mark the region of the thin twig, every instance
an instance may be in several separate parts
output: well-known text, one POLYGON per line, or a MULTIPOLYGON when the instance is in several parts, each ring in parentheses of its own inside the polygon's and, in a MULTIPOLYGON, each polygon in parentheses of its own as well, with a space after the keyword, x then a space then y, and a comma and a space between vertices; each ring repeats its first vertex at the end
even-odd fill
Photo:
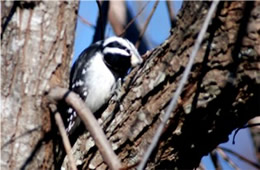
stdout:
POLYGON ((260 165, 246 158, 235 152, 230 149, 221 147, 218 147, 221 149, 226 152, 228 152, 236 156, 240 159, 244 161, 258 169, 260 169, 260 165))
POLYGON ((235 138, 238 132, 242 129, 248 128, 256 126, 260 126, 260 123, 255 123, 253 124, 249 124, 237 129, 236 130, 234 133, 233 137, 232 144, 235 144, 235 138))
POLYGON ((103 131, 99 125, 95 117, 94 116, 81 99, 76 93, 72 92, 67 93, 68 91, 67 89, 59 87, 52 88, 48 95, 49 99, 52 100, 58 101, 64 98, 64 95, 67 94, 65 98, 66 103, 67 103, 72 106, 77 113, 79 117, 80 117, 90 134, 93 138, 95 142, 95 143, 99 150, 103 158, 103 159, 107 164, 110 170, 111 169, 116 170, 120 169, 121 165, 121 164, 117 156, 114 152, 103 131))
POLYGON ((230 165, 232 167, 236 170, 237 170, 241 169, 232 161, 230 157, 226 154, 225 153, 221 148, 216 148, 217 151, 223 159, 227 161, 230 165))
POLYGON ((179 85, 173 96, 164 116, 162 121, 159 126, 153 138, 151 143, 143 157, 138 167, 138 170, 142 170, 146 164, 149 157, 156 146, 158 142, 166 123, 175 107, 176 107, 177 101, 187 80, 193 64, 196 55, 198 51, 202 41, 207 29, 213 14, 219 2, 219 0, 215 0, 217 1, 213 1, 209 10, 206 18, 200 31, 195 43, 195 45, 190 56, 189 60, 184 72, 183 76, 180 81, 179 85))
MULTIPOLYGON (((100 0, 96 0, 96 2, 98 6, 99 12, 99 17, 101 18, 98 18, 98 22, 100 22, 96 25, 100 27, 101 32, 100 35, 100 39, 98 40, 104 40, 104 20, 102 11, 101 2, 100 0)), ((95 28, 98 29, 99 29, 99 28, 95 28)))
MULTIPOLYGON (((260 162, 260 141, 259 143, 260 139, 260 126, 256 126, 251 128, 250 129, 251 135, 250 135, 254 144, 255 155, 256 155, 258 161, 260 162)), ((255 117, 247 122, 249 123, 247 124, 251 125, 256 123, 260 123, 260 116, 256 116, 258 117, 255 117)))
POLYGON ((95 26, 88 21, 83 17, 80 15, 78 15, 78 17, 80 20, 80 21, 94 29, 97 27, 95 26))
POLYGON ((200 163, 198 169, 201 170, 206 170, 206 169, 204 165, 205 164, 200 163))
POLYGON ((63 121, 61 117, 60 113, 56 112, 55 115, 55 120, 61 135, 64 147, 67 154, 70 165, 72 169, 73 170, 77 170, 77 169, 74 158, 73 158, 71 146, 69 139, 66 133, 65 127, 63 123, 63 121))
POLYGON ((160 0, 157 0, 154 5, 152 10, 147 19, 145 24, 144 25, 144 26, 140 34, 136 43, 135 42, 135 47, 138 48, 141 42, 143 36, 147 28, 148 24, 149 24, 152 17, 158 5, 159 1, 160 0))
POLYGON ((171 28, 173 28, 176 24, 176 18, 174 14, 174 11, 172 7, 172 1, 168 0, 166 2, 166 3, 169 15, 171 24, 171 28))
POLYGON ((218 158, 218 156, 215 150, 211 152, 210 155, 212 161, 215 168, 215 170, 222 170, 222 168, 220 162, 218 158))
POLYGON ((137 18, 143 11, 149 3, 151 1, 148 1, 137 14, 126 26, 122 32, 122 33, 119 34, 119 37, 123 37, 128 28, 130 27, 137 18))

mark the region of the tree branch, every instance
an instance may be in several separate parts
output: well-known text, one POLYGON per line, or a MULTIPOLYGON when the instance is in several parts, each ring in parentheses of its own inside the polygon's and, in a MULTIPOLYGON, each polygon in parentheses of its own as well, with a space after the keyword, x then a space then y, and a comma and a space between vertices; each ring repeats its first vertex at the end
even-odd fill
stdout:
POLYGON ((189 74, 198 51, 203 39, 213 14, 219 2, 220 1, 214 1, 211 6, 209 10, 206 18, 204 22, 201 30, 196 41, 189 60, 185 70, 183 76, 180 81, 179 85, 177 89, 174 93, 173 97, 167 109, 162 121, 159 126, 153 138, 152 142, 149 146, 138 168, 140 170, 142 170, 147 162, 147 161, 157 144, 165 126, 172 112, 175 108, 177 104, 177 101, 181 93, 184 86, 188 79, 189 74))
POLYGON ((121 165, 121 164, 118 158, 112 149, 103 131, 100 127, 96 119, 89 109, 86 107, 85 103, 81 100, 79 96, 73 92, 66 93, 69 91, 67 89, 59 87, 54 87, 56 88, 51 89, 48 95, 49 99, 52 100, 58 101, 62 99, 63 99, 65 94, 69 94, 65 97, 65 101, 74 108, 78 115, 80 117, 90 134, 93 138, 105 162, 106 162, 110 169, 116 170, 120 169, 121 165))
MULTIPOLYGON (((256 26, 257 4, 244 2, 221 2, 218 7, 213 20, 208 28, 194 62, 188 81, 185 85, 180 97, 181 101, 168 121, 159 142, 150 157, 146 169, 166 169, 170 167, 175 167, 179 169, 193 169, 199 166, 202 157, 216 148, 219 144, 228 140, 228 136, 233 130, 242 126, 250 119, 260 114, 258 110, 259 88, 259 82, 256 74, 259 69, 257 47, 259 43, 255 38, 258 30, 256 26), (238 56, 233 56, 232 52, 237 44, 237 36, 239 36, 241 23, 244 30, 248 24, 253 31, 248 32, 243 36, 246 41, 238 51, 238 56), (252 5, 253 9, 251 16, 243 14, 251 11, 248 5, 252 5), (250 23, 241 22, 245 17, 249 17, 250 23), (233 57, 240 58, 235 63, 233 57)), ((129 165, 135 165, 139 163, 159 126, 172 97, 178 86, 189 61, 191 52, 209 9, 211 2, 184 2, 178 16, 176 27, 171 31, 172 35, 161 45, 148 53, 148 57, 137 72, 130 73, 122 87, 130 87, 124 90, 119 104, 111 100, 99 119, 104 130, 120 160, 129 165), (136 77, 131 79, 132 74, 136 77)), ((108 168, 96 146, 85 144, 93 141, 87 132, 79 138, 74 147, 77 159, 81 161, 81 167, 85 168, 102 169, 108 168), (80 148, 85 148, 84 152, 80 148)))
POLYGON ((157 0, 155 3, 153 8, 150 14, 147 19, 146 23, 145 23, 143 28, 135 45, 136 47, 137 48, 138 48, 141 42, 142 38, 144 34, 151 19, 158 5, 159 1, 160 0, 157 0))
POLYGON ((122 32, 122 33, 119 34, 120 37, 123 37, 127 30, 134 22, 137 18, 143 11, 149 3, 151 1, 148 1, 135 16, 126 26, 122 32))
POLYGON ((71 145, 69 141, 69 139, 67 135, 63 121, 59 112, 56 112, 55 115, 55 120, 61 135, 65 150, 67 154, 69 162, 70 162, 70 167, 71 165, 72 170, 77 170, 77 168, 75 162, 75 161, 72 154, 71 145))
POLYGON ((176 23, 176 18, 174 14, 174 10, 172 8, 172 1, 167 0, 166 3, 168 12, 170 19, 171 24, 171 28, 175 27, 176 23))
POLYGON ((98 6, 99 12, 99 16, 97 20, 95 33, 94 34, 92 43, 94 43, 100 40, 104 40, 105 36, 105 29, 107 22, 108 13, 109 7, 109 1, 104 1, 96 0, 96 2, 98 6))
POLYGON ((221 156, 224 160, 228 162, 228 164, 236 170, 239 170, 239 167, 232 161, 230 157, 229 158, 227 154, 225 154, 225 152, 220 148, 216 148, 216 150, 221 156))
POLYGON ((79 18, 81 22, 94 29, 96 29, 96 26, 91 23, 83 17, 80 15, 78 15, 78 19, 79 18))
MULTIPOLYGON (((250 128, 252 138, 254 145, 254 149, 259 163, 260 161, 260 126, 255 126, 250 128)), ((260 123, 260 116, 254 118, 250 120, 249 120, 248 124, 250 125, 258 123, 260 123)))
POLYGON ((216 152, 217 151, 213 151, 210 153, 210 157, 214 166, 215 170, 222 170, 223 169, 220 163, 220 159, 219 161, 218 156, 216 152))
POLYGON ((226 152, 230 153, 234 155, 240 159, 244 161, 258 169, 260 169, 260 165, 248 159, 233 151, 231 149, 220 147, 220 149, 226 152))

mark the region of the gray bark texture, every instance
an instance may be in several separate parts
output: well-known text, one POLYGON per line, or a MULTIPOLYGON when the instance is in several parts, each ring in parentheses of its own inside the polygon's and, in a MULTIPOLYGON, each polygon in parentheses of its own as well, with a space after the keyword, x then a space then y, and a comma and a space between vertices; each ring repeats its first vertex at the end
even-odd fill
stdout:
POLYGON ((51 137, 47 135, 51 128, 51 124, 50 113, 46 106, 45 92, 54 86, 58 85, 66 87, 68 78, 70 61, 72 57, 78 4, 78 1, 62 2, 49 2, 37 1, 33 2, 27 1, 21 2, 1 1, 2 14, 1 49, 1 169, 49 169, 54 168, 53 146, 52 142, 47 139, 51 137))
MULTIPOLYGON (((228 140, 228 136, 233 130, 242 126, 260 113, 259 103, 260 99, 260 59, 260 38, 259 34, 260 28, 260 2, 221 2, 220 3, 205 36, 201 47, 196 58, 188 81, 181 95, 177 106, 167 124, 158 144, 149 160, 146 169, 192 169, 198 167, 202 157, 212 151, 219 144, 228 140)), ((142 158, 162 118, 183 73, 196 39, 211 3, 207 2, 183 2, 183 6, 178 15, 176 26, 171 31, 171 35, 162 45, 144 55, 146 61, 139 68, 134 70, 128 77, 123 86, 122 94, 119 105, 116 101, 111 101, 108 107, 103 113, 99 121, 111 143, 112 147, 118 155, 125 167, 134 167, 142 158)), ((107 167, 89 134, 85 133, 76 142, 73 149, 78 167, 85 169, 106 169, 107 167)))

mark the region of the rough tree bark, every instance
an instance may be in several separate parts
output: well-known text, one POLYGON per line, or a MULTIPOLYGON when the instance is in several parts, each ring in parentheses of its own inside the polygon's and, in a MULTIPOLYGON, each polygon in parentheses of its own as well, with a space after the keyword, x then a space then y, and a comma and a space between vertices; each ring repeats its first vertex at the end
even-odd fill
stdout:
MULTIPOLYGON (((211 151, 219 144, 228 140, 228 136, 234 129, 242 126, 250 119, 260 114, 259 104, 260 94, 260 65, 259 61, 260 49, 260 19, 260 2, 221 2, 204 38, 203 43, 195 60, 189 80, 182 93, 179 102, 162 135, 159 143, 147 165, 146 169, 167 168, 191 169, 198 166, 202 157, 211 151)), ((171 30, 171 35, 162 45, 146 54, 146 60, 139 70, 135 69, 128 77, 123 87, 125 91, 121 98, 119 107, 116 102, 112 101, 99 120, 115 151, 126 166, 130 166, 139 162, 146 150, 160 122, 162 117, 182 75, 195 41, 208 10, 211 2, 184 2, 177 19, 176 27, 171 30)), ((88 133, 84 133, 73 147, 78 166, 84 169, 105 169, 106 166, 88 133)))
MULTIPOLYGON (((197 57, 189 80, 181 96, 178 106, 166 127, 159 144, 147 165, 147 169, 162 168, 192 168, 197 167, 202 156, 208 153, 220 143, 225 141, 232 130, 245 124, 249 119, 259 115, 259 89, 260 80, 259 76, 260 32, 259 22, 260 11, 259 2, 221 2, 215 17, 206 35, 202 46, 197 57)), ((57 84, 66 86, 70 57, 72 52, 77 6, 77 2, 2 2, 2 21, 8 20, 8 25, 2 25, 1 40, 2 53, 1 60, 1 117, 1 168, 6 169, 19 169, 29 161, 28 169, 53 169, 53 146, 48 133, 51 127, 50 115, 46 107, 43 95, 45 91, 57 84)), ((149 144, 173 93, 178 85, 196 37, 209 7, 210 2, 184 2, 175 27, 171 32, 172 34, 161 46, 146 54, 147 59, 139 70, 135 69, 129 76, 124 85, 125 92, 121 96, 120 107, 115 101, 111 101, 109 106, 102 115, 100 121, 118 156, 126 166, 138 163, 149 144)), ((84 169, 91 168, 105 169, 106 167, 93 142, 86 132, 76 143, 74 149, 78 166, 84 169)))
POLYGON ((54 169, 53 164, 54 160, 53 153, 53 146, 49 133, 51 126, 50 114, 45 104, 44 92, 56 85, 65 86, 68 79, 70 61, 72 57, 78 2, 45 2, 39 1, 31 2, 27 1, 21 2, 10 2, 1 2, 2 16, 1 45, 1 142, 1 169, 18 169, 22 168, 35 169, 54 169))

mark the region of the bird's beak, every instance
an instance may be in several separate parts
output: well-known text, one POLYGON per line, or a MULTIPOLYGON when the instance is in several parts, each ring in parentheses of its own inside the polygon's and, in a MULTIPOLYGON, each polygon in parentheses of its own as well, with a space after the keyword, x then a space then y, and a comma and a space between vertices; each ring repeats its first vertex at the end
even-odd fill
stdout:
POLYGON ((132 67, 134 67, 142 63, 143 61, 142 57, 137 53, 138 54, 132 54, 131 59, 131 63, 132 67))

